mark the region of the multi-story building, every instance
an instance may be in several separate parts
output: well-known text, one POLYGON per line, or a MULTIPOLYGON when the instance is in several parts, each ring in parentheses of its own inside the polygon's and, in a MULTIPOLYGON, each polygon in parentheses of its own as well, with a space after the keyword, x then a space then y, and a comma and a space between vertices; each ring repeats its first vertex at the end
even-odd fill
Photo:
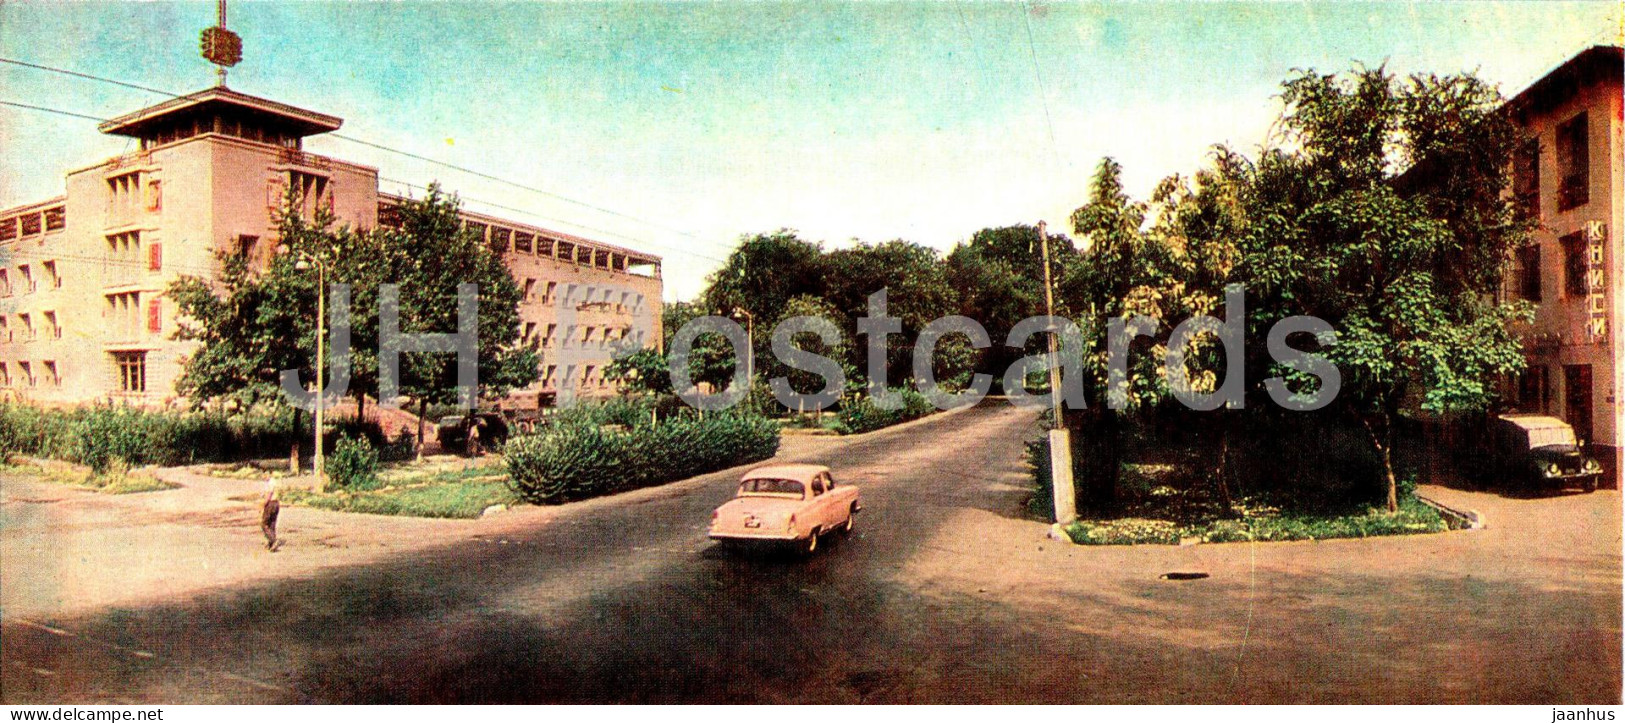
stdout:
POLYGON ((1532 136, 1514 166, 1514 193, 1539 225, 1533 244, 1517 251, 1505 290, 1537 304, 1534 322, 1522 330, 1529 368, 1517 385, 1516 402, 1520 410, 1560 416, 1574 427, 1578 436, 1592 444, 1616 481, 1625 464, 1620 436, 1624 381, 1618 361, 1625 353, 1625 296, 1620 288, 1625 277, 1625 255, 1621 247, 1622 195, 1625 191, 1625 145, 1622 141, 1622 83, 1625 67, 1620 46, 1596 46, 1583 51, 1512 98, 1505 109, 1532 136))
MULTIPOLYGON (((150 106, 99 125, 102 132, 136 139, 139 150, 67 173, 64 196, 0 211, 0 394, 49 403, 119 400, 148 406, 175 402, 175 382, 194 343, 174 341, 175 309, 164 297, 169 284, 184 275, 217 278, 220 252, 262 261, 277 250, 275 216, 292 186, 307 205, 326 204, 340 221, 362 229, 390 223, 400 197, 379 193, 377 169, 303 151, 303 138, 339 129, 342 119, 217 87, 150 106)), ((523 342, 542 348, 545 362, 528 394, 573 390, 588 395, 612 392, 602 373, 616 342, 633 334, 634 319, 651 319, 646 344, 659 339, 660 257, 541 228, 468 212, 464 223, 503 254, 526 295, 521 309, 523 342)))

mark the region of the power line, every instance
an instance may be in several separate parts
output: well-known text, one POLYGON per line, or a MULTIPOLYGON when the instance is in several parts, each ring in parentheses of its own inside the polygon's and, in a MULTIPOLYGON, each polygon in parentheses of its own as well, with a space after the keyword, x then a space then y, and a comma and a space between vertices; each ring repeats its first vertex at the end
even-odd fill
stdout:
MULTIPOLYGON (((488 173, 338 133, 329 133, 327 136, 411 158, 514 187, 598 212, 673 232, 700 241, 704 240, 694 233, 583 201, 488 173)), ((112 84, 174 98, 182 96, 173 92, 72 70, 0 57, 0 62, 90 80, 112 84)), ((4 104, 102 121, 106 119, 47 108, 8 102, 4 104)), ((678 247, 660 244, 666 248, 703 259, 722 262, 721 259, 678 247)), ((619 234, 611 234, 624 239, 635 240, 645 243, 651 242, 619 234)), ((569 224, 585 229, 592 227, 578 224, 569 224)), ((598 233, 611 233, 597 228, 598 233)), ((509 209, 524 213, 532 212, 509 209)), ((549 219, 561 223, 566 222, 549 219)))
POLYGON ((134 89, 175 97, 180 95, 171 92, 152 88, 114 79, 58 68, 5 58, 0 58, 0 63, 4 63, 68 75, 76 77, 108 83, 134 89))
MULTIPOLYGON (((551 223, 573 227, 588 232, 610 236, 641 243, 649 243, 678 252, 725 264, 726 260, 656 241, 631 236, 617 232, 542 215, 530 210, 506 205, 458 193, 460 199, 480 205, 526 215, 551 223)), ((427 191, 429 187, 396 179, 380 176, 380 182, 391 183, 416 190, 427 191)))
POLYGON ((43 112, 52 113, 72 117, 96 121, 105 121, 106 119, 94 116, 74 112, 4 100, 0 100, 0 105, 8 106, 43 112))

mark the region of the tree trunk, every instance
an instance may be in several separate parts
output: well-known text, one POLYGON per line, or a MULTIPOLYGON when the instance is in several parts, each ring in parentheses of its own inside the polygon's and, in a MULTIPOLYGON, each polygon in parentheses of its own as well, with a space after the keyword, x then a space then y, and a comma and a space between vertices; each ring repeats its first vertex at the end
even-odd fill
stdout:
POLYGON ((294 431, 294 439, 291 445, 289 460, 289 473, 296 476, 300 470, 300 440, 302 435, 300 421, 302 411, 295 406, 294 411, 293 429, 294 431))
POLYGON ((1228 444, 1230 433, 1229 419, 1221 419, 1220 424, 1220 438, 1216 464, 1212 472, 1215 485, 1215 491, 1227 515, 1233 511, 1233 502, 1228 480, 1228 444))
POLYGON ((1362 417, 1362 422, 1367 430, 1369 439, 1382 462, 1386 486, 1386 508, 1389 513, 1398 512, 1397 483, 1393 467, 1391 451, 1392 445, 1392 415, 1386 411, 1380 414, 1382 421, 1382 429, 1380 433, 1373 427, 1369 418, 1362 417))
POLYGON ((426 396, 420 398, 419 403, 419 411, 417 427, 417 436, 416 459, 421 462, 424 455, 424 437, 427 400, 426 396))

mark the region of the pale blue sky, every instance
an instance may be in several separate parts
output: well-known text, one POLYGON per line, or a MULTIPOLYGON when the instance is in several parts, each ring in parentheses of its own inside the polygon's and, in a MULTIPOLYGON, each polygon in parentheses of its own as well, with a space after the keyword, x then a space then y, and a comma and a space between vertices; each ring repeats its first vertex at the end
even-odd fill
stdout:
MULTIPOLYGON (((833 244, 903 238, 946 249, 983 227, 1047 219, 1057 231, 1085 196, 1089 174, 1104 154, 1124 163, 1131 192, 1143 195, 1162 175, 1191 171, 1214 142, 1254 147, 1277 112, 1277 86, 1292 68, 1345 69, 1356 61, 1404 72, 1475 70, 1511 94, 1586 45, 1620 41, 1617 2, 1422 4, 997 3, 944 0, 937 2, 408 3, 404 4, 232 3, 229 25, 244 36, 245 60, 230 74, 231 87, 346 118, 343 133, 487 172, 646 220, 634 221, 335 139, 312 139, 308 149, 376 166, 384 177, 422 184, 436 178, 470 199, 468 206, 663 254, 669 298, 691 296, 740 234, 789 227, 833 244), (530 216, 484 206, 481 201, 528 209, 530 216)), ((212 68, 197 56, 197 32, 215 20, 211 3, 43 4, 0 3, 0 57, 57 66, 185 93, 213 83, 212 68)), ((99 136, 91 122, 0 106, 0 207, 60 194, 63 172, 124 150, 128 141, 99 136)), ((0 64, 0 99, 112 117, 162 98, 139 91, 0 64)))

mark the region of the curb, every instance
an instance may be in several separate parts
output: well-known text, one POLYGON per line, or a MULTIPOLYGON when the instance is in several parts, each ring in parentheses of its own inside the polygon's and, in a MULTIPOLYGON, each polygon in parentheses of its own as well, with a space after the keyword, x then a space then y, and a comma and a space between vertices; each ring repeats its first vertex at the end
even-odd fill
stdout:
POLYGON ((1486 528, 1487 523, 1482 514, 1475 510, 1469 509, 1457 509, 1420 494, 1416 494, 1415 498, 1422 503, 1437 510, 1441 515, 1455 520, 1462 524, 1460 529, 1475 530, 1486 528))

